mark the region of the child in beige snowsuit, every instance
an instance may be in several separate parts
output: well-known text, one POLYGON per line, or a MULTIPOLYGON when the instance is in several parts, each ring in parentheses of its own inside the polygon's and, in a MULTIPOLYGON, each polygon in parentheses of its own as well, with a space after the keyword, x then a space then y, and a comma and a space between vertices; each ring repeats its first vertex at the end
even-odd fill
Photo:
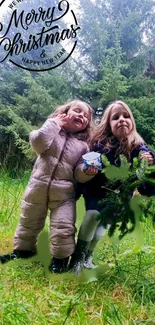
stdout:
POLYGON ((14 250, 12 254, 4 255, 0 257, 2 264, 11 259, 23 257, 30 257, 36 254, 37 237, 44 227, 48 209, 51 209, 50 222, 50 251, 53 258, 50 266, 50 270, 58 273, 64 271, 67 265, 69 256, 75 251, 75 215, 76 217, 75 184, 78 182, 85 182, 93 178, 85 174, 83 170, 82 155, 89 151, 87 142, 89 141, 92 124, 92 109, 87 103, 79 100, 75 100, 67 104, 58 107, 54 113, 50 115, 41 128, 30 133, 30 142, 33 149, 38 155, 27 187, 22 202, 22 212, 19 223, 14 236, 14 250))

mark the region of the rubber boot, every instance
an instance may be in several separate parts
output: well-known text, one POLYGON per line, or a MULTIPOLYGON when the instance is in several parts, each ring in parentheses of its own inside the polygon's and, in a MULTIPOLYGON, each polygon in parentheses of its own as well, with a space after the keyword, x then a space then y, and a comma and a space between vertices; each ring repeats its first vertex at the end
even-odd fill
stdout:
POLYGON ((80 275, 82 270, 84 266, 85 259, 87 254, 90 242, 88 242, 78 239, 78 240, 75 251, 72 256, 69 267, 70 271, 76 274, 76 275, 80 275))
POLYGON ((24 250, 15 250, 10 254, 8 254, 0 255, 0 260, 2 264, 7 263, 9 261, 21 258, 29 258, 34 256, 38 253, 36 251, 24 250))
POLYGON ((90 269, 94 269, 96 267, 95 264, 93 264, 92 260, 93 262, 93 251, 88 250, 85 260, 84 265, 85 268, 90 269))
POLYGON ((59 259, 55 257, 53 257, 51 263, 49 267, 49 271, 51 272, 58 273, 62 273, 67 271, 67 267, 69 259, 69 257, 63 259, 59 259))

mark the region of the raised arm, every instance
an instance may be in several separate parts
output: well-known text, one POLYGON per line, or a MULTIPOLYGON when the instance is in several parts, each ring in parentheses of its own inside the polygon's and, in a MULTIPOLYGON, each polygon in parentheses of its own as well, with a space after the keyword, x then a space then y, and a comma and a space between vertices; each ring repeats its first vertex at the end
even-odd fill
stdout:
MULTIPOLYGON (((139 147, 140 151, 142 151, 142 153, 140 157, 141 159, 145 159, 147 160, 149 165, 155 165, 155 155, 145 144, 139 147)), ((155 195, 155 187, 150 184, 146 183, 143 183, 138 189, 138 190, 140 193, 140 194, 149 196, 154 195, 155 195)), ((152 173, 151 177, 155 178, 155 173, 152 173)))
POLYGON ((29 139, 30 139, 30 143, 33 149, 36 153, 40 154, 46 151, 50 146, 53 140, 57 135, 60 132, 61 128, 55 120, 55 119, 50 118, 46 120, 46 121, 42 126, 40 129, 32 131, 30 134, 29 139))

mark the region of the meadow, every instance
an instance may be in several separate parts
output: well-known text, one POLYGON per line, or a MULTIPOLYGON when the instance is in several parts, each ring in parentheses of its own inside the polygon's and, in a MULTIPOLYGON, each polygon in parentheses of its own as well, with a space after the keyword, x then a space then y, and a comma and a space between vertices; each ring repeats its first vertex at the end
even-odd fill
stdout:
MULTIPOLYGON (((45 230, 40 234, 38 242, 38 256, 29 260, 21 261, 13 261, 4 265, 0 265, 0 325, 90 325, 135 325, 140 324, 151 325, 155 324, 155 230, 153 227, 151 219, 149 217, 141 223, 141 232, 135 232, 125 237, 119 241, 116 233, 113 238, 109 238, 107 232, 96 249, 94 258, 98 266, 95 270, 89 271, 85 270, 80 277, 71 274, 53 275, 48 272, 48 265, 50 261, 48 237, 48 230, 49 218, 47 218, 45 230)), ((11 252, 13 248, 13 236, 19 219, 21 199, 28 179, 29 173, 25 173, 20 179, 12 179, 6 174, 1 175, 0 182, 0 195, 1 199, 0 208, 0 254, 11 252)), ((77 230, 84 215, 84 205, 82 197, 77 204, 77 230)))

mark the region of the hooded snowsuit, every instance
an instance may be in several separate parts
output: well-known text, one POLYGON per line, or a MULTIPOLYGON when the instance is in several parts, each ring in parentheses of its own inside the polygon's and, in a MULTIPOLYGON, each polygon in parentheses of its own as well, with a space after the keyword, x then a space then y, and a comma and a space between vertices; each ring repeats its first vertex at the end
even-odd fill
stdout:
POLYGON ((47 214, 48 208, 51 210, 50 221, 50 239, 51 245, 50 250, 52 255, 60 259, 69 256, 74 252, 75 246, 74 237, 76 229, 75 226, 75 186, 76 182, 86 182, 92 178, 83 172, 83 165, 81 157, 89 150, 82 133, 73 134, 69 134, 55 122, 54 118, 49 118, 38 131, 32 131, 30 135, 30 142, 35 152, 39 155, 36 161, 27 187, 22 202, 22 212, 19 224, 16 230, 14 238, 14 249, 21 250, 36 250, 37 237, 43 228, 47 214))

